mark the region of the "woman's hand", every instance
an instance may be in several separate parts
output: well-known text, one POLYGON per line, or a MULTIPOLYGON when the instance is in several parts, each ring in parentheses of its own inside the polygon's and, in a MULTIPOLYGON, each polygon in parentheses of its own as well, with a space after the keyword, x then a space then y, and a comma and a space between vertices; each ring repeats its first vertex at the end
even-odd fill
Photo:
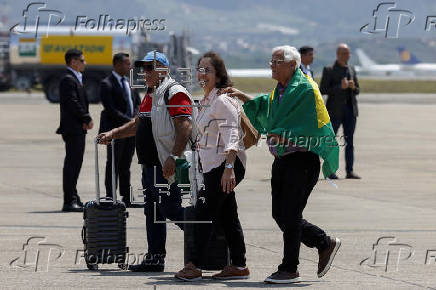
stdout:
POLYGON ((225 168, 225 169, 222 176, 221 183, 222 188, 223 192, 230 193, 233 191, 236 185, 235 175, 234 170, 233 168, 225 168))

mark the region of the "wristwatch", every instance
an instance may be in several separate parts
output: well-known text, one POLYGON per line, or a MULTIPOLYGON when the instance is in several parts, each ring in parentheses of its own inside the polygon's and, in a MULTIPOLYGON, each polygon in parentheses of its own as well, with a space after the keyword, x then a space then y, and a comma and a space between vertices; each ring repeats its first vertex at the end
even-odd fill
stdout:
POLYGON ((225 168, 229 169, 233 169, 234 167, 235 166, 231 163, 226 163, 225 166, 225 168))
POLYGON ((176 155, 172 154, 170 154, 170 156, 168 157, 170 157, 175 161, 180 158, 176 155))

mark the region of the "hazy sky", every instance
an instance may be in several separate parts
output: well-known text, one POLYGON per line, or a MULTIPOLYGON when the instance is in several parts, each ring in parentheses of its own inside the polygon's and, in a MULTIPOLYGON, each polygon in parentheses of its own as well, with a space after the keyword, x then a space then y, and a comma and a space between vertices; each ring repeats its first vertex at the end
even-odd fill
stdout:
MULTIPOLYGON (((307 0, 303 1, 263 0, 222 0, 218 1, 198 0, 166 0, 162 1, 136 0, 123 2, 110 0, 50 0, 45 2, 48 8, 62 11, 66 15, 65 22, 74 22, 77 16, 82 15, 92 18, 98 18, 98 14, 108 14, 114 18, 135 18, 144 17, 152 19, 166 19, 169 30, 178 31, 186 27, 194 32, 206 34, 211 31, 215 33, 235 32, 248 33, 257 31, 261 33, 273 31, 292 36, 327 38, 331 36, 353 35, 360 37, 359 28, 370 21, 372 12, 381 2, 396 2, 396 9, 410 11, 415 18, 412 24, 402 27, 401 34, 405 36, 433 36, 436 32, 424 32, 427 15, 436 15, 436 0, 399 0, 395 1, 357 0, 307 0)), ((20 1, 9 0, 0 2, 2 14, 9 19, 9 26, 21 20, 21 13, 30 1, 20 1)), ((403 17, 402 24, 408 20, 403 17)))

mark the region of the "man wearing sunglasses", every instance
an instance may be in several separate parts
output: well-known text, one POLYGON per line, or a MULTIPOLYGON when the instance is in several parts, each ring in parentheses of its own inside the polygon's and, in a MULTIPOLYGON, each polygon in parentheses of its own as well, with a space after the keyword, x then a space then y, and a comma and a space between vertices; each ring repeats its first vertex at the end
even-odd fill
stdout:
MULTIPOLYGON (((99 143, 106 144, 112 139, 118 139, 136 135, 136 144, 138 159, 142 166, 142 182, 145 196, 144 213, 146 217, 146 225, 148 248, 148 252, 141 264, 129 266, 129 270, 136 272, 162 272, 164 268, 166 233, 166 226, 164 222, 167 218, 174 221, 184 221, 184 213, 181 204, 180 189, 174 181, 175 169, 175 160, 182 155, 188 145, 188 141, 192 134, 192 98, 185 88, 174 81, 169 74, 169 62, 164 54, 157 52, 151 51, 141 60, 135 62, 135 66, 141 69, 144 74, 147 87, 147 94, 143 100, 138 115, 135 119, 120 127, 98 135, 99 143), (168 92, 168 105, 165 99, 165 92, 168 92), (160 186, 169 184, 169 188, 160 186)), ((182 229, 184 224, 175 223, 182 229)))
POLYGON ((66 155, 64 160, 63 173, 63 184, 64 202, 62 211, 67 212, 81 212, 83 209, 83 205, 78 194, 76 187, 82 164, 85 147, 85 138, 87 131, 93 128, 93 121, 88 110, 89 104, 83 84, 82 79, 82 72, 84 71, 86 63, 82 51, 75 49, 71 49, 66 52, 65 57, 67 68, 66 72, 60 82, 59 92, 60 96, 60 125, 56 132, 57 134, 61 134, 65 144, 66 155))

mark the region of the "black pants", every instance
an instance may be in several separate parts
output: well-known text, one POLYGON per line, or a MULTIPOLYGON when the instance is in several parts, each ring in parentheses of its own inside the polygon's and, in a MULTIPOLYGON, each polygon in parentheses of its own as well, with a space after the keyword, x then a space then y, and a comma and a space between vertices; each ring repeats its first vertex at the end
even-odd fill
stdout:
MULTIPOLYGON (((129 138, 119 139, 115 140, 115 163, 116 185, 118 188, 118 180, 119 182, 119 191, 121 196, 126 200, 130 201, 130 168, 135 149, 135 137, 127 137, 129 138)), ((105 178, 106 196, 112 197, 112 165, 111 167, 112 158, 111 154, 112 146, 107 144, 107 158, 106 165, 105 178)))
MULTIPOLYGON (((163 177, 161 164, 154 166, 142 165, 142 183, 144 191, 144 213, 146 217, 146 227, 148 248, 148 252, 151 256, 153 260, 163 264, 166 253, 166 223, 164 223, 167 218, 174 221, 184 221, 184 210, 181 206, 182 199, 181 198, 180 188, 174 182, 171 186, 169 190, 165 187, 159 185, 167 185, 168 181, 163 177), (156 166, 156 176, 155 173, 155 168, 156 166)), ((183 230, 183 223, 175 223, 183 230)))
POLYGON ((309 196, 318 179, 320 170, 320 164, 319 157, 315 154, 311 152, 296 152, 274 160, 272 167, 272 177, 271 181, 272 191, 272 215, 283 233, 284 247, 284 256, 281 265, 277 268, 282 271, 296 272, 299 261, 300 242, 311 248, 316 247, 320 252, 329 246, 329 239, 323 230, 312 224, 302 218, 302 213, 305 207, 309 196))
POLYGON ((353 109, 351 105, 344 105, 344 113, 342 119, 334 118, 332 117, 331 121, 333 129, 336 135, 341 123, 343 127, 344 137, 346 143, 345 152, 346 168, 346 172, 349 173, 353 171, 354 155, 354 149, 353 138, 355 130, 356 124, 356 117, 354 116, 353 109))
POLYGON ((77 182, 80 172, 82 165, 85 148, 85 134, 81 134, 79 135, 62 135, 63 140, 65 143, 65 147, 66 153, 64 161, 63 172, 63 182, 64 204, 70 203, 74 201, 80 200, 77 191, 77 182))
MULTIPOLYGON (((195 249, 193 255, 193 262, 197 267, 203 264, 205 255, 214 225, 220 225, 223 229, 224 233, 230 252, 231 264, 235 266, 244 267, 246 262, 245 256, 246 250, 244 241, 244 237, 237 211, 237 205, 235 197, 235 192, 228 193, 222 192, 221 180, 224 170, 225 162, 219 167, 214 169, 207 173, 204 173, 204 189, 199 192, 199 198, 196 205, 196 220, 201 221, 212 221, 212 224, 208 223, 201 223, 195 224, 195 231, 194 235, 195 249), (204 197, 204 203, 200 198, 204 197)), ((240 160, 236 158, 234 169, 237 185, 244 178, 245 170, 240 160)))

